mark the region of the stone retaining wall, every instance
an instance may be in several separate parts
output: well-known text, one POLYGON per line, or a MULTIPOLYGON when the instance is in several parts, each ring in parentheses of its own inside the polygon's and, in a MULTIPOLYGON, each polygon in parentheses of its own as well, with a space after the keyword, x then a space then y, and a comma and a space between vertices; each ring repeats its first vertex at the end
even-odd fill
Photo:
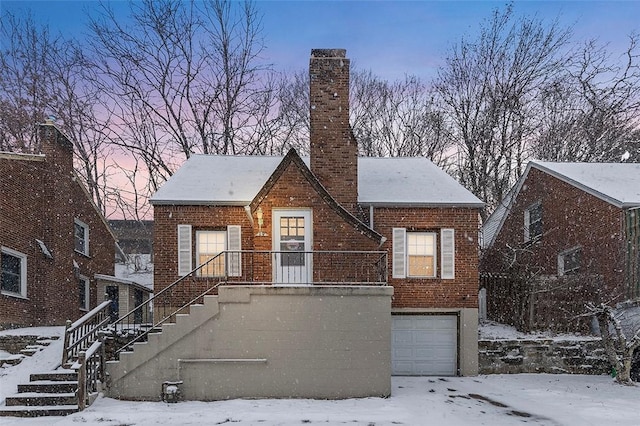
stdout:
POLYGON ((610 373, 611 368, 607 360, 602 344, 599 339, 578 340, 566 340, 535 339, 531 340, 479 340, 479 374, 551 373, 584 374, 598 375, 610 373))

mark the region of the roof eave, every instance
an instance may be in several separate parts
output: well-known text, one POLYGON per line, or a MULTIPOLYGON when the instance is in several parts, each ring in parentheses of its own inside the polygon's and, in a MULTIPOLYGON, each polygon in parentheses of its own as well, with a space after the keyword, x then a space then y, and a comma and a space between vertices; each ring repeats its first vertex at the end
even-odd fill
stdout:
POLYGON ((150 204, 154 206, 169 206, 173 205, 178 206, 240 206, 242 207, 248 205, 252 200, 243 201, 235 200, 231 201, 227 200, 150 200, 150 204))
POLYGON ((376 207, 401 208, 466 208, 481 209, 485 207, 485 203, 479 202, 472 202, 468 203, 464 202, 458 203, 430 203, 408 202, 387 202, 365 201, 359 201, 359 204, 363 205, 376 207))

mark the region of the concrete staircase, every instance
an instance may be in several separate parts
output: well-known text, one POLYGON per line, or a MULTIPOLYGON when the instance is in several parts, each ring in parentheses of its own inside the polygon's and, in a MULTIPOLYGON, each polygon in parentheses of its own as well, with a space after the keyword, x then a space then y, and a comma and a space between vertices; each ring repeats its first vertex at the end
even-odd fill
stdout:
POLYGON ((190 305, 188 314, 176 314, 175 322, 163 324, 159 332, 149 333, 147 342, 137 342, 132 345, 131 350, 120 353, 119 360, 115 361, 107 361, 106 368, 110 383, 116 386, 129 374, 150 361, 158 357, 158 355, 174 345, 212 318, 218 315, 219 309, 218 296, 208 295, 203 298, 203 303, 190 305))
POLYGON ((27 417, 52 416, 65 416, 78 411, 77 391, 78 385, 76 372, 62 369, 50 372, 31 374, 29 384, 18 384, 17 395, 6 398, 5 407, 0 407, 0 416, 27 417))

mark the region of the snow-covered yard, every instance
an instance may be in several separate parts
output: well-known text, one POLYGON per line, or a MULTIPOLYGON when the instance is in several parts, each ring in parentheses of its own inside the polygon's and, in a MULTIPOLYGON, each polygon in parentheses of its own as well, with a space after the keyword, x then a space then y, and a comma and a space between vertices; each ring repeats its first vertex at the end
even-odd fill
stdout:
MULTIPOLYGON (((339 425, 511 425, 518 424, 555 425, 640 425, 638 406, 640 387, 617 386, 608 376, 526 374, 467 377, 393 377, 393 395, 388 399, 372 398, 332 401, 310 400, 237 400, 213 402, 184 402, 173 404, 154 402, 129 402, 100 398, 86 410, 68 417, 55 417, 30 419, 0 418, 0 425, 64 425, 77 424, 110 426, 133 425, 196 425, 237 424, 266 426, 312 424, 339 425)), ((26 358, 19 366, 0 368, 0 402, 15 391, 17 383, 26 382, 29 371, 44 371, 54 367, 59 358, 61 342, 58 340, 32 357, 26 358)), ((52 335, 48 330, 39 329, 39 334, 52 335)), ((55 328, 52 333, 59 333, 61 329, 55 328)))

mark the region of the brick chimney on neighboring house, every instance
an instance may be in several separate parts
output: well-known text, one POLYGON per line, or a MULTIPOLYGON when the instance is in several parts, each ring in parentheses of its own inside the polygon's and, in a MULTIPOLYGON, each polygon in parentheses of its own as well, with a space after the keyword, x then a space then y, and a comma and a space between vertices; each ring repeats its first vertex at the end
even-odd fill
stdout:
POLYGON ((357 168, 358 152, 357 144, 349 123, 349 74, 350 62, 346 57, 346 49, 312 49, 310 61, 310 162, 311 170, 336 201, 352 213, 356 213, 358 192, 357 183, 358 172, 357 168))

